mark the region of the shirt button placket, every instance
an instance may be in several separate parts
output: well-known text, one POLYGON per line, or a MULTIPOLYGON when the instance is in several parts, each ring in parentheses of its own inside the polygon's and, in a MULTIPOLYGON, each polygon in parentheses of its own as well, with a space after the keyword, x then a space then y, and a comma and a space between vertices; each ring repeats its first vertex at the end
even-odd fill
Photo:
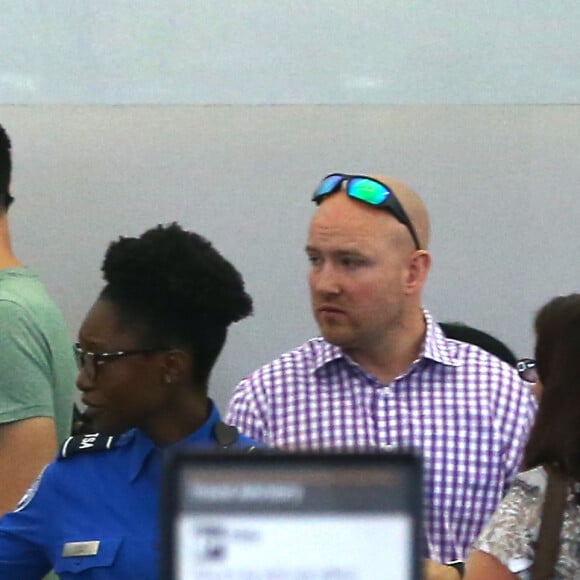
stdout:
POLYGON ((380 430, 376 435, 377 440, 379 443, 379 448, 384 451, 393 451, 397 446, 390 441, 389 442, 388 431, 387 399, 391 396, 391 386, 378 383, 376 387, 375 394, 375 410, 376 416, 375 421, 380 430))

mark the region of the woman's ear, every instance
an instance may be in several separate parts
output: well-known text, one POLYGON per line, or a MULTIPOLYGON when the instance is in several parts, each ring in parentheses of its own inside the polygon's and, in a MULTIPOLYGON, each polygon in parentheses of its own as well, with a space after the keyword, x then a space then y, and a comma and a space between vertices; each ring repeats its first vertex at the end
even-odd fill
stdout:
POLYGON ((163 380, 165 384, 180 383, 189 379, 192 375, 192 359, 190 354, 184 350, 180 349, 172 349, 165 353, 162 372, 163 372, 163 380))

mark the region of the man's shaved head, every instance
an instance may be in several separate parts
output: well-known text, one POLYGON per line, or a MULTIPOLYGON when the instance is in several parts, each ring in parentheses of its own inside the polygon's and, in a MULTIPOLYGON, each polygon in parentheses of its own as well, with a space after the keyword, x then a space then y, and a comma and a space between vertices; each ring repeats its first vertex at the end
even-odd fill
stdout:
POLYGON ((407 214, 415 230, 418 237, 421 249, 428 250, 430 239, 430 224, 427 210, 419 195, 404 183, 391 177, 382 175, 369 175, 374 179, 386 185, 392 190, 407 214))

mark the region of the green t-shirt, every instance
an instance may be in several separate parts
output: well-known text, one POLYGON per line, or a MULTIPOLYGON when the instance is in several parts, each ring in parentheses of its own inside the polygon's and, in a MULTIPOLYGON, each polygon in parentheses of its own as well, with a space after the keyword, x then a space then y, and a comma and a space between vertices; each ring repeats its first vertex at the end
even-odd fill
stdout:
MULTIPOLYGON (((0 269, 0 424, 33 417, 46 416, 55 418, 59 444, 70 434, 72 417, 74 385, 77 372, 71 343, 61 312, 47 293, 37 275, 27 268, 0 269)), ((50 573, 44 580, 57 579, 56 574, 50 573)))
POLYGON ((62 314, 48 294, 37 275, 27 268, 0 269, 0 424, 40 416, 55 417, 59 443, 70 434, 72 416, 74 385, 77 372, 73 354, 72 342, 66 329, 62 314))

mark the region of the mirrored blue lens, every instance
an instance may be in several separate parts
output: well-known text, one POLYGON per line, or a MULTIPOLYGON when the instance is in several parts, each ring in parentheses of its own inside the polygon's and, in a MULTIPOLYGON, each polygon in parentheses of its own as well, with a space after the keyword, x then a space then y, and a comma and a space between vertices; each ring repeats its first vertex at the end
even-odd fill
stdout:
POLYGON ((314 193, 314 197, 325 195, 329 194, 336 190, 345 177, 341 174, 331 174, 324 178, 314 193))
POLYGON ((347 191, 350 196, 372 205, 379 205, 384 202, 391 192, 387 187, 375 181, 363 178, 354 177, 348 183, 347 191))

